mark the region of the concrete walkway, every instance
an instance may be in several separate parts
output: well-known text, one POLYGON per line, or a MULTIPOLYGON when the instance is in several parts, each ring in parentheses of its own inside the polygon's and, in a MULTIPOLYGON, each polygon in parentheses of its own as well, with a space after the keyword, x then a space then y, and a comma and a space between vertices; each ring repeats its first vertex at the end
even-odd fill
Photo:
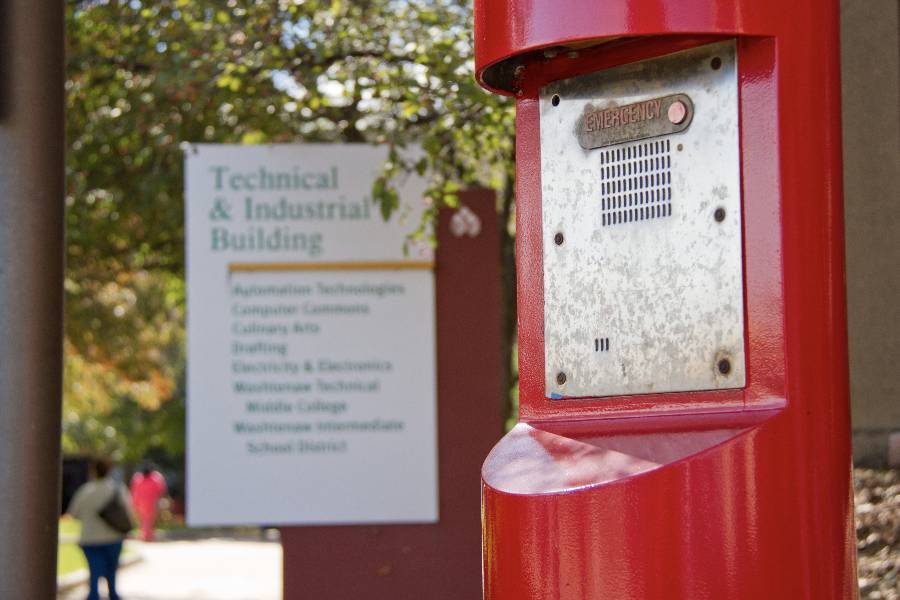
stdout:
MULTIPOLYGON (((280 600, 282 583, 282 554, 280 543, 219 539, 144 543, 136 541, 127 542, 133 550, 143 558, 140 562, 119 571, 117 585, 122 600, 280 600)), ((87 586, 83 585, 58 596, 66 600, 83 600, 87 593, 87 586)), ((101 581, 101 596, 105 598, 105 582, 101 581)))

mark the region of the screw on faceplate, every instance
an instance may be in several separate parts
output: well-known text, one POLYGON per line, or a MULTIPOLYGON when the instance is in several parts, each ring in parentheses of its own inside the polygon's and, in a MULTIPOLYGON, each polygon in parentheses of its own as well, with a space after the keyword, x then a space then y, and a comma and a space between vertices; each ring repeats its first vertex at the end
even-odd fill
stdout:
POLYGON ((683 146, 682 144, 678 144, 676 148, 678 152, 683 150, 683 146))
POLYGON ((551 99, 551 103, 554 107, 559 105, 560 101, 560 97, 558 94, 554 94, 551 99))
POLYGON ((725 358, 719 360, 717 364, 717 368, 720 374, 724 375, 728 375, 731 371, 731 364, 729 360, 725 358))
POLYGON ((726 213, 725 209, 721 207, 718 207, 714 212, 714 217, 716 221, 721 223, 725 219, 726 213))
POLYGON ((714 57, 711 61, 710 65, 713 70, 717 70, 721 67, 722 63, 722 61, 720 57, 714 57))
POLYGON ((564 235, 561 233, 556 233, 554 239, 556 245, 562 245, 564 242, 564 235))
POLYGON ((566 383, 567 378, 565 373, 563 372, 559 372, 556 377, 556 380, 558 385, 562 385, 566 383))

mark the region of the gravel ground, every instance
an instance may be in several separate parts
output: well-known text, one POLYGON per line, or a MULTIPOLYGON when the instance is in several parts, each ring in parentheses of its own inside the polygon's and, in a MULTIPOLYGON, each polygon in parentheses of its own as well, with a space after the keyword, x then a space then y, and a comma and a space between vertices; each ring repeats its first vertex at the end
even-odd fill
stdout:
POLYGON ((860 594, 861 600, 900 600, 900 470, 888 470, 856 469, 854 473, 858 559, 860 594))

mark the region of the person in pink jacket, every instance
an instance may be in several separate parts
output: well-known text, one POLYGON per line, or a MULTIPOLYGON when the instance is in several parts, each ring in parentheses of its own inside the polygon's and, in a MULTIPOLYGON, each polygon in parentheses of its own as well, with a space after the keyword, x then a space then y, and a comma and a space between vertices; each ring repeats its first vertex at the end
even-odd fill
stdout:
POLYGON ((133 505, 140 521, 141 533, 143 541, 151 541, 153 537, 153 531, 159 505, 159 500, 167 492, 167 486, 164 478, 161 473, 153 469, 148 465, 144 465, 139 472, 135 473, 130 482, 130 489, 133 505))

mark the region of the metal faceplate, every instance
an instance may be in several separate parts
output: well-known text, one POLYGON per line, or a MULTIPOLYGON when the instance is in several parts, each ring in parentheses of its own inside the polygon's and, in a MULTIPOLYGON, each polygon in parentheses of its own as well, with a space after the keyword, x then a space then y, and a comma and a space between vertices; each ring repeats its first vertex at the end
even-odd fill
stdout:
POLYGON ((727 41, 552 83, 540 92, 540 117, 545 327, 545 387, 547 397, 592 397, 744 387, 745 382, 742 232, 736 55, 735 42, 727 41))

